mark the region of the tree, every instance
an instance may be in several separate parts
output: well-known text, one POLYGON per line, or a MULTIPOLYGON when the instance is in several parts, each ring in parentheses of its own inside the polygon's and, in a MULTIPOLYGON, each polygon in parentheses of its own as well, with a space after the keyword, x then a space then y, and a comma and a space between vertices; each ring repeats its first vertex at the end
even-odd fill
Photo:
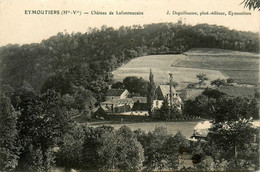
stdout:
POLYGON ((124 126, 117 130, 116 130, 111 127, 102 126, 95 128, 89 128, 86 132, 86 136, 84 140, 83 147, 83 159, 82 163, 84 164, 84 169, 87 170, 140 170, 142 167, 142 163, 144 158, 143 155, 143 149, 140 143, 137 139, 135 135, 129 127, 124 126))
POLYGON ((218 99, 224 96, 224 95, 228 95, 227 94, 218 90, 219 89, 206 88, 202 93, 202 95, 204 95, 208 97, 209 98, 218 99))
POLYGON ((200 163, 196 164, 195 165, 197 170, 200 171, 214 171, 216 170, 214 164, 215 166, 214 159, 212 157, 208 156, 206 156, 200 163))
POLYGON ((201 116, 205 118, 214 119, 218 122, 222 121, 226 119, 232 119, 237 120, 240 118, 238 117, 248 118, 253 117, 251 118, 257 119, 258 110, 258 106, 256 100, 254 99, 251 100, 246 97, 240 97, 230 96, 225 93, 218 91, 220 90, 207 88, 202 92, 203 93, 194 99, 196 100, 186 100, 184 104, 184 111, 183 109, 184 114, 195 116, 201 116), (236 114, 232 113, 234 112, 238 112, 236 114))
POLYGON ((187 86, 188 89, 191 89, 196 87, 197 83, 189 83, 187 86))
POLYGON ((247 119, 251 118, 253 114, 251 113, 255 110, 249 108, 250 102, 251 101, 247 98, 243 97, 236 97, 225 95, 217 99, 217 100, 213 106, 213 110, 214 120, 217 122, 229 121, 233 121, 246 118, 247 119))
POLYGON ((249 108, 250 100, 246 98, 242 97, 233 97, 225 95, 217 100, 215 108, 215 116, 212 127, 210 129, 209 138, 209 142, 214 148, 218 152, 211 155, 214 159, 225 159, 227 162, 227 170, 232 169, 246 169, 257 166, 255 159, 257 155, 256 151, 257 147, 254 144, 254 137, 258 134, 258 130, 253 127, 251 122, 252 118, 252 109, 249 108))
POLYGON ((85 89, 81 86, 75 88, 75 92, 73 96, 74 98, 73 106, 75 110, 76 109, 80 111, 78 112, 84 115, 83 116, 87 119, 89 119, 91 116, 92 109, 95 107, 95 104, 97 101, 94 97, 93 93, 89 90, 85 89))
POLYGON ((259 119, 259 106, 257 98, 253 98, 255 99, 252 99, 249 105, 249 108, 251 113, 250 113, 253 119, 259 119))
MULTIPOLYGON (((176 81, 172 81, 172 86, 175 88, 180 84, 176 81)), ((169 85, 170 83, 171 82, 166 82, 165 85, 169 85)))
POLYGON ((146 96, 147 94, 147 90, 148 82, 146 81, 142 78, 141 77, 139 78, 135 76, 130 76, 126 77, 123 81, 123 83, 126 89, 132 94, 141 94, 139 95, 146 96))
MULTIPOLYGON (((210 127, 209 140, 210 144, 215 146, 215 150, 216 150, 220 153, 217 153, 221 155, 216 158, 220 159, 224 158, 228 163, 228 170, 232 169, 233 170, 247 170, 251 167, 256 168, 257 166, 255 159, 257 159, 257 146, 254 146, 254 137, 259 133, 256 129, 252 127, 251 120, 245 118, 241 118, 237 120, 226 120, 222 122, 214 122, 211 128, 210 127)), ((216 156, 218 154, 212 153, 216 156)))
POLYGON ((29 144, 28 147, 27 147, 23 149, 22 158, 19 163, 19 167, 21 163, 23 160, 23 169, 30 172, 35 172, 47 170, 44 167, 44 160, 43 153, 41 149, 41 147, 34 146, 31 144, 29 144))
POLYGON ((134 134, 129 127, 125 126, 124 126, 114 132, 107 133, 103 133, 101 137, 102 141, 102 145, 99 150, 98 148, 98 153, 100 157, 103 161, 103 165, 102 169, 110 170, 141 170, 142 168, 142 163, 144 159, 143 150, 142 146, 141 146, 140 142, 137 141, 137 139, 134 134))
POLYGON ((59 144, 59 149, 57 153, 56 154, 56 159, 55 157, 56 165, 59 167, 65 167, 66 170, 70 170, 71 168, 76 169, 80 169, 84 167, 83 155, 82 153, 83 149, 83 145, 87 128, 79 124, 75 123, 75 125, 70 132, 66 133, 62 138, 61 144, 59 144))
POLYGON ((171 110, 169 106, 168 98, 165 98, 163 101, 161 108, 159 109, 160 115, 160 119, 166 120, 166 121, 170 119, 171 114, 171 110))
POLYGON ((124 84, 121 82, 119 81, 115 83, 111 86, 111 88, 118 89, 123 89, 124 88, 124 84))
POLYGON ((156 87, 154 82, 154 78, 151 68, 150 70, 149 81, 147 89, 147 102, 149 106, 148 112, 150 116, 151 115, 153 106, 153 102, 155 98, 155 91, 156 87))
POLYGON ((95 80, 91 82, 90 83, 88 87, 85 88, 93 92, 96 100, 100 102, 104 101, 105 95, 106 91, 107 93, 108 87, 109 89, 108 83, 101 79, 102 80, 95 80))
POLYGON ((214 118, 215 107, 216 105, 216 100, 207 96, 203 95, 201 95, 195 98, 195 107, 188 107, 186 108, 191 108, 191 113, 189 114, 193 114, 193 115, 207 118, 211 119, 214 118))
POLYGON ((200 87, 205 84, 205 81, 208 80, 208 76, 207 78, 206 74, 202 73, 197 75, 196 76, 199 81, 198 83, 200 87))
POLYGON ((159 108, 161 109, 155 108, 151 117, 158 120, 165 120, 167 121, 172 120, 179 119, 180 116, 181 118, 181 112, 178 108, 176 104, 173 104, 173 105, 171 108, 168 101, 168 98, 165 98, 162 103, 162 106, 159 108))
POLYGON ((7 97, 3 97, 0 101, 0 170, 3 171, 13 171, 16 167, 18 165, 18 161, 20 152, 20 147, 18 138, 18 134, 17 121, 19 113, 15 111, 10 101, 7 97))
POLYGON ((212 87, 213 86, 215 86, 219 87, 223 85, 226 85, 226 81, 223 79, 217 79, 211 82, 212 87))
POLYGON ((259 0, 245 0, 240 4, 244 4, 244 8, 249 8, 249 10, 254 9, 252 10, 258 9, 259 12, 260 10, 260 4, 259 0))
POLYGON ((164 151, 164 144, 171 135, 167 132, 167 128, 163 127, 156 127, 153 132, 149 132, 142 142, 142 144, 144 148, 144 153, 145 157, 144 166, 145 170, 151 171, 154 170, 162 170, 166 168, 167 163, 165 158, 167 153, 168 152, 164 151))
POLYGON ((21 106, 23 103, 24 102, 32 100, 36 98, 36 94, 34 90, 31 85, 27 82, 23 82, 22 85, 17 88, 14 92, 15 93, 12 93, 10 97, 12 105, 14 106, 15 110, 19 110, 19 108, 25 108, 21 106))
POLYGON ((227 80, 227 84, 228 82, 229 84, 234 82, 234 81, 232 78, 228 78, 227 80))
POLYGON ((67 133, 70 129, 71 124, 70 115, 66 108, 60 100, 60 95, 53 90, 49 90, 43 94, 38 96, 36 100, 23 103, 27 104, 25 109, 22 109, 21 114, 18 125, 20 130, 19 135, 22 145, 22 149, 20 154, 18 170, 25 170, 30 167, 33 171, 40 171, 42 170, 47 171, 51 169, 54 164, 54 153, 53 149, 61 140, 61 136, 67 133), (31 163, 31 160, 35 162, 36 164, 31 163))
POLYGON ((96 128, 90 127, 88 127, 85 133, 82 152, 83 164, 83 169, 86 170, 96 170, 102 168, 104 165, 103 160, 100 156, 98 152, 99 151, 101 146, 102 146, 102 141, 101 137, 104 133, 109 134, 109 133, 114 131, 114 128, 110 126, 101 126, 96 128))
POLYGON ((41 93, 43 93, 47 92, 48 89, 52 89, 58 92, 62 95, 67 94, 72 94, 73 92, 73 86, 72 81, 69 80, 65 72, 60 72, 54 75, 49 77, 43 84, 41 88, 41 93))
POLYGON ((175 89, 179 84, 179 83, 175 81, 172 81, 172 85, 175 89))
POLYGON ((172 137, 168 138, 166 142, 164 143, 163 148, 166 155, 167 168, 174 170, 177 170, 179 165, 179 154, 183 154, 183 152, 186 152, 189 146, 189 141, 182 135, 180 131, 178 131, 174 137, 172 137))

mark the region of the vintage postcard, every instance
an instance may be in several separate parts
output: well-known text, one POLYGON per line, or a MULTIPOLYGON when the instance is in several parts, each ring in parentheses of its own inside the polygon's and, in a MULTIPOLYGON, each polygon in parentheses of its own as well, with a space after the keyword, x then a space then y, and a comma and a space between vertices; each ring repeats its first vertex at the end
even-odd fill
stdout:
POLYGON ((259 112, 259 64, 260 0, 90 0, 0 0, 0 171, 36 172, 95 171, 259 171, 259 133, 260 129, 259 112))

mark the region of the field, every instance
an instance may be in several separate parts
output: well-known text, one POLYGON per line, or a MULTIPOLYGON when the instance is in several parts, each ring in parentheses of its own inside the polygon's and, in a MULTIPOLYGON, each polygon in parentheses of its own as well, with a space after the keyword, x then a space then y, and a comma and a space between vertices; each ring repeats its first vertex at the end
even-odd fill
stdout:
POLYGON ((259 71, 259 55, 253 53, 233 51, 228 50, 210 49, 193 49, 185 53, 187 56, 177 63, 172 64, 173 67, 195 68, 206 69, 210 69, 217 70, 221 72, 225 75, 230 77, 235 80, 235 82, 242 84, 258 84, 259 80, 258 81, 259 71))
POLYGON ((148 80, 150 68, 152 70, 156 84, 166 84, 169 80, 169 73, 173 73, 173 79, 179 83, 179 89, 182 89, 186 87, 188 83, 197 82, 196 75, 200 73, 206 73, 209 79, 212 80, 219 78, 228 78, 217 70, 203 69, 187 67, 172 67, 172 65, 180 63, 187 56, 179 54, 180 55, 157 55, 145 56, 137 58, 132 60, 128 63, 122 66, 113 72, 114 78, 117 81, 121 81, 127 76, 134 76, 141 77, 146 80, 148 80))
MULTIPOLYGON (((177 131, 181 131, 181 132, 185 137, 189 138, 193 134, 194 128, 198 123, 202 121, 202 120, 200 121, 196 121, 178 122, 145 122, 129 123, 121 124, 115 123, 113 124, 112 122, 104 125, 105 125, 113 126, 115 129, 119 129, 120 127, 125 125, 129 127, 133 130, 141 129, 146 132, 152 131, 156 128, 154 127, 166 127, 168 132, 174 134, 176 134, 177 131)), ((91 126, 98 126, 103 125, 103 124, 98 123, 90 123, 91 126)))
POLYGON ((256 84, 258 83, 259 65, 259 56, 253 53, 216 49, 201 48, 199 49, 192 49, 184 54, 172 55, 157 55, 145 56, 137 58, 132 60, 128 63, 122 66, 113 72, 114 79, 118 81, 122 81, 126 76, 136 76, 144 78, 146 80, 148 80, 150 68, 152 69, 156 84, 163 84, 169 81, 169 73, 173 73, 173 79, 179 83, 179 89, 185 88, 188 83, 197 82, 196 75, 200 73, 206 73, 209 79, 206 85, 209 85, 210 81, 214 80, 218 78, 223 79, 231 77, 235 80, 235 82, 241 83, 256 84))
POLYGON ((164 83, 168 81, 168 72, 170 72, 171 64, 176 63, 180 60, 186 56, 182 55, 151 55, 149 56, 145 56, 136 58, 132 60, 126 64, 122 66, 115 71, 113 73, 115 80, 122 80, 127 76, 136 76, 141 77, 144 79, 148 80, 149 74, 150 69, 152 69, 154 75, 155 81, 155 82, 160 83, 164 83))

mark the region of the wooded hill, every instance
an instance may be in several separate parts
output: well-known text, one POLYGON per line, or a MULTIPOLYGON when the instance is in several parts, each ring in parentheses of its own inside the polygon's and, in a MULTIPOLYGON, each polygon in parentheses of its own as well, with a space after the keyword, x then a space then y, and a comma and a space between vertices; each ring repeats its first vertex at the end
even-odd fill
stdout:
POLYGON ((87 33, 60 33, 40 43, 21 45, 7 45, 0 48, 1 91, 9 95, 22 88, 37 93, 44 92, 51 87, 62 94, 70 94, 75 92, 72 88, 81 86, 86 89, 91 91, 96 99, 102 99, 102 94, 106 91, 107 87, 112 81, 112 76, 111 71, 123 64, 136 57, 151 54, 170 54, 181 53, 192 48, 205 47, 209 47, 252 52, 259 52, 259 42, 257 33, 247 32, 232 30, 222 26, 204 24, 200 24, 193 26, 184 24, 180 21, 177 23, 164 23, 144 25, 145 26, 135 25, 127 27, 122 26, 118 30, 111 27, 103 26, 99 29, 94 28, 90 28, 87 33))

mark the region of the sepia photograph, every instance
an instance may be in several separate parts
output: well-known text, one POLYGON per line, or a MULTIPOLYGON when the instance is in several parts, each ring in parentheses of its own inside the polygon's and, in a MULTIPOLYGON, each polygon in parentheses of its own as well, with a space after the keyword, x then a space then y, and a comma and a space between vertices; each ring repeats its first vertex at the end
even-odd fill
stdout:
POLYGON ((260 171, 260 155, 259 139, 260 123, 259 116, 260 92, 259 88, 260 16, 260 0, 95 0, 0 0, 0 172, 84 172, 107 171, 163 171, 167 172, 186 171, 235 171, 243 172, 260 171))

